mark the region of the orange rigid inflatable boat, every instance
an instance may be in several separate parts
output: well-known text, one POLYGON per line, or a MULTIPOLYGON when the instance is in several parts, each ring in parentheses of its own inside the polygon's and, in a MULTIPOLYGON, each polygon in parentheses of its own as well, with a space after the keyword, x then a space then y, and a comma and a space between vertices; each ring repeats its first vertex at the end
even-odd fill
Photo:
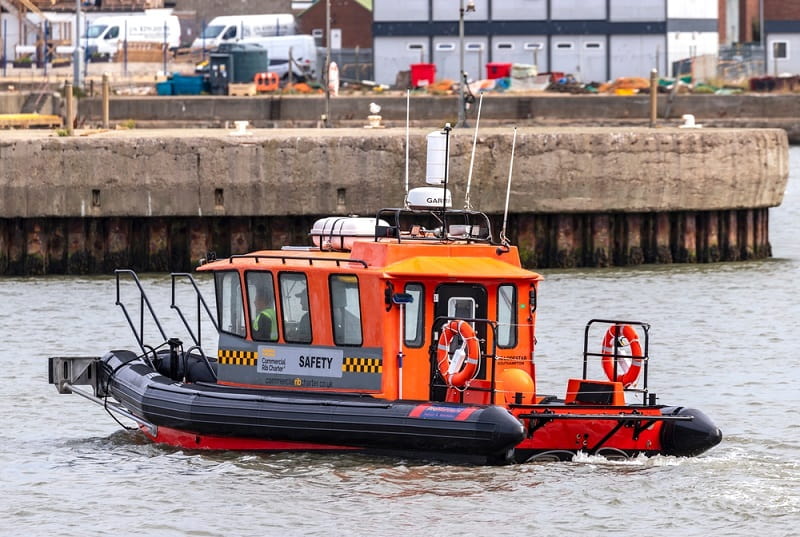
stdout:
MULTIPOLYGON (((318 220, 311 232, 311 244, 206 261, 197 270, 214 278, 215 308, 203 299, 191 274, 173 274, 173 282, 189 280, 219 335, 217 356, 208 356, 199 344, 199 325, 191 328, 175 303, 194 344, 167 337, 148 346, 124 306, 120 303, 139 344, 140 351, 112 351, 100 358, 50 357, 50 380, 61 393, 76 393, 130 419, 154 442, 190 449, 357 451, 385 455, 496 464, 542 460, 568 460, 580 452, 615 458, 649 455, 695 456, 721 442, 721 431, 700 410, 659 404, 646 383, 649 364, 649 326, 643 322, 615 319, 590 319, 584 333, 583 375, 569 380, 563 395, 542 395, 536 390, 536 344, 537 290, 543 277, 522 267, 517 248, 507 243, 504 228, 496 241, 489 216, 470 209, 454 210, 447 187, 448 130, 429 134, 428 186, 409 190, 403 208, 382 209, 371 218, 338 216, 318 220), (603 378, 588 378, 590 368, 605 371, 603 378)), ((142 289, 134 272, 117 270, 118 297, 122 279, 129 277, 142 289)), ((150 303, 141 290, 142 308, 150 303)))

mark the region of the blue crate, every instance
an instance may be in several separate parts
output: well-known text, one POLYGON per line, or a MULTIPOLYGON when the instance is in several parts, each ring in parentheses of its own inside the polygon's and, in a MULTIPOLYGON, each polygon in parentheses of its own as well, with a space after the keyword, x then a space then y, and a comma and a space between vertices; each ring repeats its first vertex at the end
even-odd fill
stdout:
POLYGON ((204 77, 201 75, 186 75, 174 74, 171 79, 173 86, 173 93, 176 95, 198 95, 202 93, 204 89, 204 77))
POLYGON ((174 95, 174 88, 173 83, 170 79, 166 81, 158 82, 156 85, 157 95, 163 96, 166 95, 174 95))

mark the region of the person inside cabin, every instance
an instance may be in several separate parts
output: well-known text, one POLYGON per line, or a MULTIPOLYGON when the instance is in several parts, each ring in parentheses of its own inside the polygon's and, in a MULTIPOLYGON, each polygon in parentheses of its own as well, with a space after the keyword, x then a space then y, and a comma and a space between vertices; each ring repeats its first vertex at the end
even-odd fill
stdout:
POLYGON ((278 331, 274 301, 272 294, 259 289, 256 294, 253 310, 255 313, 252 324, 253 339, 276 341, 278 336, 278 331))
POLYGON ((294 339, 299 342, 311 342, 311 328, 309 316, 309 309, 307 291, 308 290, 304 289, 295 295, 299 300, 299 306, 302 311, 296 326, 296 332, 294 335, 294 339))

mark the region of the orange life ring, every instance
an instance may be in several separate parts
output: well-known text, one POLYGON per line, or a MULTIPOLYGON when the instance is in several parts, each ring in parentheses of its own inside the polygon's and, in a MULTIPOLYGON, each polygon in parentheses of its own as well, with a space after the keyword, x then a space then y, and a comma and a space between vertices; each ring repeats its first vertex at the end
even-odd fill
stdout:
POLYGON ((605 373, 609 380, 621 382, 625 388, 636 382, 642 367, 644 357, 636 330, 631 325, 612 325, 606 332, 602 345, 602 363, 605 373), (617 353, 616 360, 623 371, 614 378, 615 346, 615 338, 617 342, 616 350, 630 345, 631 356, 622 356, 617 353), (628 364, 627 358, 631 358, 628 364))
POLYGON ((472 327, 469 323, 461 320, 453 320, 443 326, 438 343, 437 357, 438 371, 450 387, 464 387, 474 376, 477 371, 480 357, 480 350, 478 340, 472 327), (456 334, 460 335, 462 342, 461 346, 450 355, 450 346, 456 334))

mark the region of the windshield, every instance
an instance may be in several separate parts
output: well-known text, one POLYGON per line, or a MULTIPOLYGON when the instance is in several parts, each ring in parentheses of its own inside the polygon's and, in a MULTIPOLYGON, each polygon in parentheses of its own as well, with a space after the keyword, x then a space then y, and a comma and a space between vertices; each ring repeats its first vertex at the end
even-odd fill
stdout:
POLYGON ((96 38, 100 36, 106 29, 109 25, 90 25, 87 30, 86 37, 91 38, 96 38))
POLYGON ((200 37, 202 38, 209 39, 216 38, 222 31, 226 27, 223 25, 210 25, 205 28, 200 37))

